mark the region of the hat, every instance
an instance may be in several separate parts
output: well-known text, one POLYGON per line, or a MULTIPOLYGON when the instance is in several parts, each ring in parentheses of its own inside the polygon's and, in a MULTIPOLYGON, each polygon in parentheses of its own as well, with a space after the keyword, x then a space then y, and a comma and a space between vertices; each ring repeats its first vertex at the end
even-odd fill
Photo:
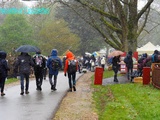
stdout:
POLYGON ((132 55, 132 51, 129 51, 128 54, 131 55, 132 55))
POLYGON ((37 52, 35 53, 37 54, 41 54, 41 52, 39 51, 37 52))
POLYGON ((155 49, 154 54, 158 54, 159 52, 160 51, 156 50, 155 49))

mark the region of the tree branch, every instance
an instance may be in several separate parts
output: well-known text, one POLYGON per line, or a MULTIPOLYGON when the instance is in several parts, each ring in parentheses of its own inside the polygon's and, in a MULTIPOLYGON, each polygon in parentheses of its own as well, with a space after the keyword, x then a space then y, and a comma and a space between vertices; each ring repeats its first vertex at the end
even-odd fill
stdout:
POLYGON ((145 13, 143 12, 147 12, 145 11, 150 7, 151 3, 155 0, 149 0, 147 3, 138 14, 137 17, 137 21, 138 21, 140 17, 145 13))
POLYGON ((149 7, 147 12, 145 16, 145 19, 143 23, 141 28, 140 29, 137 33, 136 39, 139 35, 140 35, 144 28, 147 22, 150 10, 150 7, 149 7))
POLYGON ((95 12, 99 13, 99 14, 104 16, 108 18, 112 21, 112 20, 120 24, 121 23, 119 19, 115 16, 111 14, 105 12, 92 5, 90 5, 90 4, 86 2, 82 2, 81 0, 75 0, 78 2, 82 5, 89 8, 90 9, 95 12))

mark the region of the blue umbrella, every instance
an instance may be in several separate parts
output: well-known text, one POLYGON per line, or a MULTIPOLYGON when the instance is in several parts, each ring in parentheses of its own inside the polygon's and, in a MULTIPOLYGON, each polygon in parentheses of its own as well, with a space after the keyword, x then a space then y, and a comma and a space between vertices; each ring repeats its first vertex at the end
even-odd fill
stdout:
POLYGON ((99 53, 97 52, 93 52, 92 55, 96 56, 94 57, 99 56, 99 53))

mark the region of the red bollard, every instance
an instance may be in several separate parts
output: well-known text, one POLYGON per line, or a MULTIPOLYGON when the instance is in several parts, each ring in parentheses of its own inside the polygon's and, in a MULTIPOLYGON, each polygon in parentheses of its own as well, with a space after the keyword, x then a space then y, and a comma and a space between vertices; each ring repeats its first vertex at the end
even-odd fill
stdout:
POLYGON ((150 67, 143 67, 143 85, 146 85, 150 84, 150 67))
POLYGON ((101 67, 96 67, 95 72, 94 81, 94 85, 102 85, 103 73, 103 68, 101 67))

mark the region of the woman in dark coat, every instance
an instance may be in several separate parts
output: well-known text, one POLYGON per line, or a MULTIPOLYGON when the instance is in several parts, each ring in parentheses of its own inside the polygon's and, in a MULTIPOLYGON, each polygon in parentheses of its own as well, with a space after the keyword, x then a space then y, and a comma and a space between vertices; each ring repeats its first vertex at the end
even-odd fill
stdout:
POLYGON ((119 65, 120 60, 120 56, 115 56, 114 58, 113 56, 112 63, 112 68, 114 72, 114 82, 118 82, 117 75, 118 71, 120 67, 120 63, 119 65))
POLYGON ((4 91, 5 81, 8 74, 8 70, 9 70, 8 64, 6 60, 6 56, 7 56, 6 52, 2 51, 0 51, 0 84, 1 92, 1 96, 4 96, 5 95, 4 91))

